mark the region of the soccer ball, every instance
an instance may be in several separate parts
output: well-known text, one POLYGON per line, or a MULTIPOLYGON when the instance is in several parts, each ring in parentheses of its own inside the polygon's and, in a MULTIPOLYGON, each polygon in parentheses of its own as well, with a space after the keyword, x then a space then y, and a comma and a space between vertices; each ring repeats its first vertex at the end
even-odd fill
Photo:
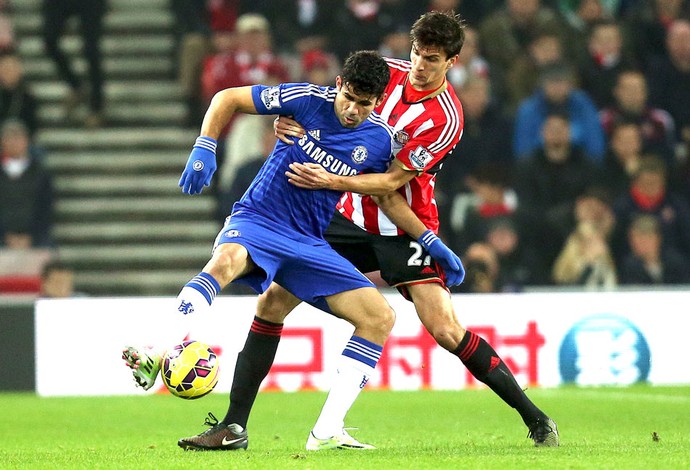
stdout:
POLYGON ((175 396, 186 399, 196 399, 204 396, 211 392, 217 383, 219 369, 218 358, 215 352, 207 345, 198 341, 186 341, 166 351, 161 361, 161 375, 164 383, 170 392, 175 396))

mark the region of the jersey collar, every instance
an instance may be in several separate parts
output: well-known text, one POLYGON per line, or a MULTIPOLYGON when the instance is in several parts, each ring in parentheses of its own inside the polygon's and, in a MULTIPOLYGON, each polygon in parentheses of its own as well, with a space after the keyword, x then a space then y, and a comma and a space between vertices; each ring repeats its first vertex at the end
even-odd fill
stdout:
POLYGON ((447 88, 448 84, 446 78, 438 88, 432 91, 417 91, 409 85, 409 74, 407 75, 403 83, 402 100, 405 104, 415 104, 432 99, 444 92, 447 88))

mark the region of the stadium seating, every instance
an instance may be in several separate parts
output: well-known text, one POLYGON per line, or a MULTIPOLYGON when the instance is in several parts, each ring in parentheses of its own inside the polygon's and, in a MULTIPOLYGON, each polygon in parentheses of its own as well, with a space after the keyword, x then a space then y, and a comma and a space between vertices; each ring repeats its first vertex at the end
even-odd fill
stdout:
MULTIPOLYGON (((41 35, 40 0, 13 0, 13 19, 27 79, 39 102, 40 129, 35 139, 45 150, 47 166, 56 174, 56 237, 61 258, 75 268, 75 289, 94 295, 172 295, 208 258, 209 246, 220 225, 213 219, 215 200, 208 194, 192 198, 182 195, 176 184, 198 130, 184 127, 185 107, 175 76, 175 44, 169 0, 110 0, 102 43, 105 84, 105 125, 98 129, 89 129, 65 119, 63 102, 68 92, 67 86, 56 80, 53 65, 45 55, 41 35)), ((81 39, 74 29, 63 38, 62 45, 76 59, 77 71, 84 73, 87 66, 79 52, 81 39)))

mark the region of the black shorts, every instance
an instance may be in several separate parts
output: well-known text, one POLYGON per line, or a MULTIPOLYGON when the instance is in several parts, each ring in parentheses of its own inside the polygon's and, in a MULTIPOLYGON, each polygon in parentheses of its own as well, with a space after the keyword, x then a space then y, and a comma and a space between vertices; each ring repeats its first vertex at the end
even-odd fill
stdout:
POLYGON ((325 234, 325 238, 336 251, 355 265, 361 272, 366 273, 380 270, 381 278, 391 286, 397 288, 409 301, 409 296, 406 289, 406 285, 434 282, 439 283, 445 287, 443 270, 420 245, 417 241, 407 235, 399 236, 384 236, 368 233, 357 226, 340 214, 336 212, 325 234))

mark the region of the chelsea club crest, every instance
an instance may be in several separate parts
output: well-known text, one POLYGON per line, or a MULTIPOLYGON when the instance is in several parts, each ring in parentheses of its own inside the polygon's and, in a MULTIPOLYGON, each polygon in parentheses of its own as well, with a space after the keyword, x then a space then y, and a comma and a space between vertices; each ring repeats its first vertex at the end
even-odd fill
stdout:
POLYGON ((360 164, 364 162, 367 158, 368 154, 366 147, 362 146, 356 146, 352 152, 351 157, 354 162, 358 164, 360 164))

